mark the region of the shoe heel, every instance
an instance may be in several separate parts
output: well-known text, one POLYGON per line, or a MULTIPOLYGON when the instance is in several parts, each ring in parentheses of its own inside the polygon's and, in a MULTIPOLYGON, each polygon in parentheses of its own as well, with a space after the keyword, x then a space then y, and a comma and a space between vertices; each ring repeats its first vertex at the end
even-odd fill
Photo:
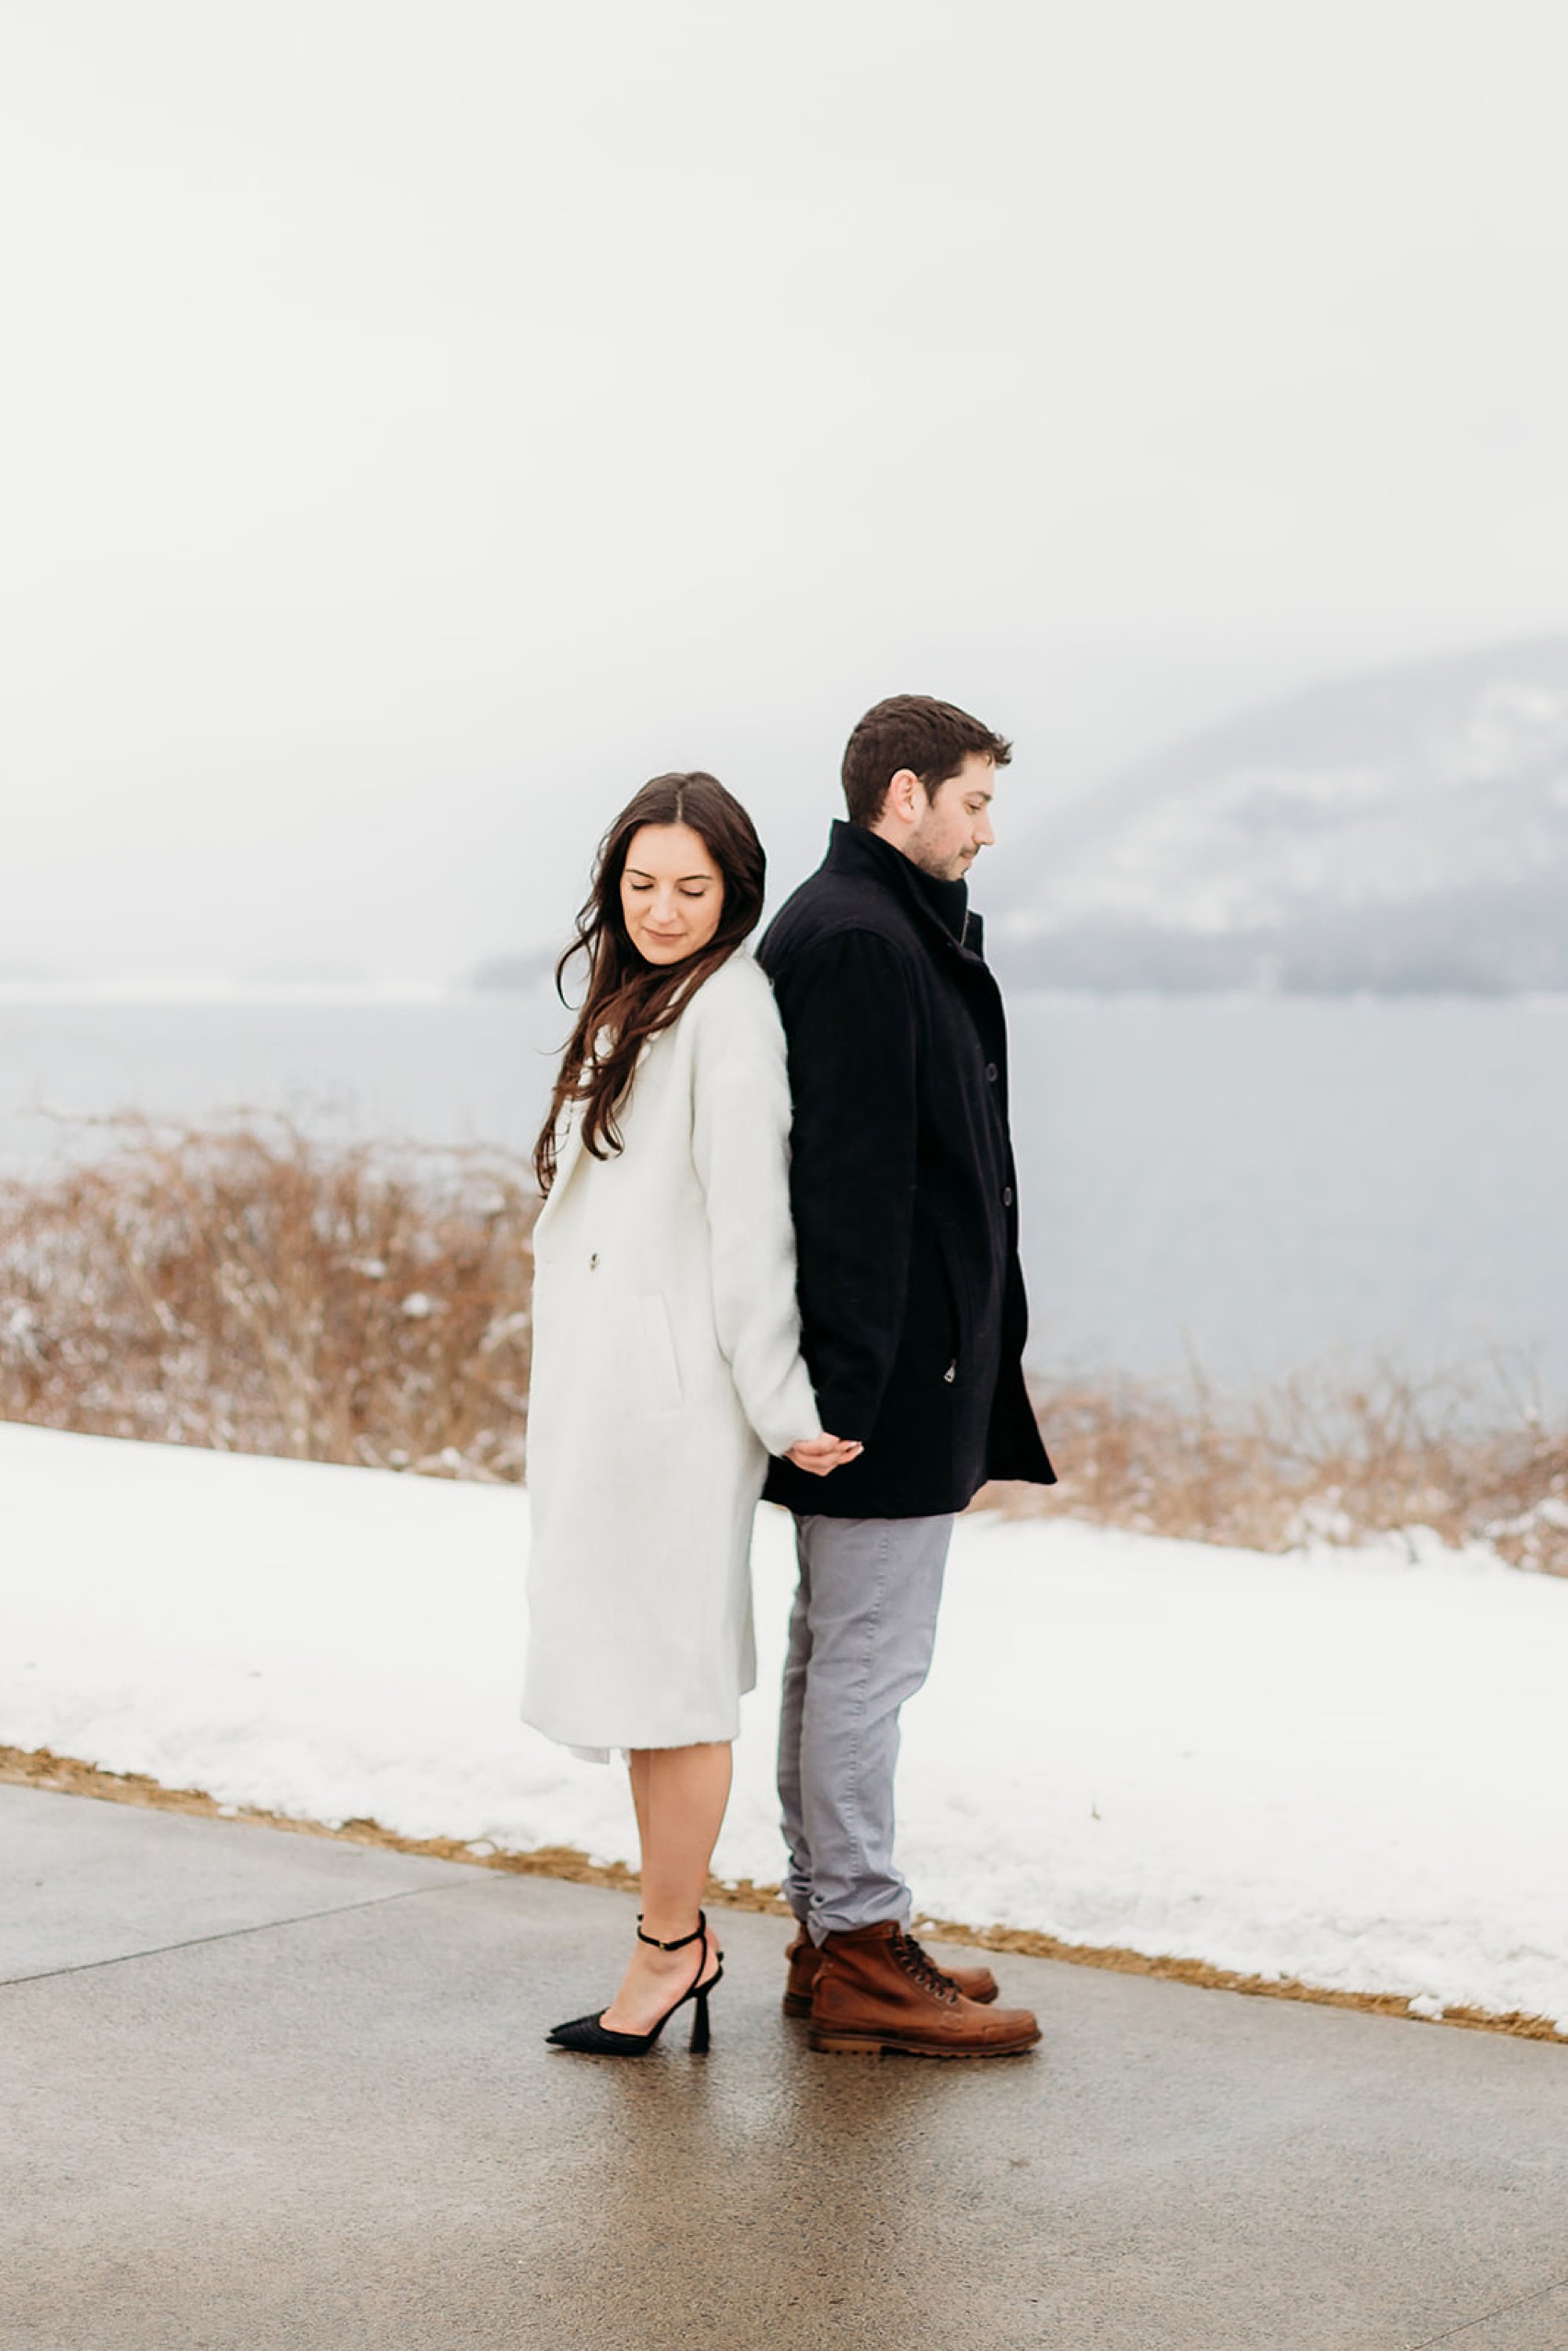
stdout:
POLYGON ((710 2046, 710 2033, 707 1988, 695 1994, 695 2011, 690 2043, 690 2052, 695 2054, 707 2053, 710 2046))
POLYGON ((881 2057, 885 2044, 877 2039, 814 2029, 808 2035, 808 2045, 812 2051, 823 2053, 866 2055, 881 2057))

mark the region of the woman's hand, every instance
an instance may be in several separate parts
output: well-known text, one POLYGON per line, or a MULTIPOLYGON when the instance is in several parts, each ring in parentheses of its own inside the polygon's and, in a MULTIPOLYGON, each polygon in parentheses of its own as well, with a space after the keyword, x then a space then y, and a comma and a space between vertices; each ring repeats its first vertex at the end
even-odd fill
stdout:
POLYGON ((800 1469, 820 1476, 827 1476, 839 1467, 858 1457, 864 1449, 860 1441, 843 1440, 826 1433, 816 1437, 799 1441, 789 1448, 786 1458, 800 1469))

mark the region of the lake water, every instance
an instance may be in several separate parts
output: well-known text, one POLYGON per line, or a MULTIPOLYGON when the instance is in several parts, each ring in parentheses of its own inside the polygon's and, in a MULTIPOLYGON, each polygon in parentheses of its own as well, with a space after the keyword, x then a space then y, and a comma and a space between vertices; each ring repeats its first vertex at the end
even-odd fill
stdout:
MULTIPOLYGON (((1568 1398, 1568 1000, 1146 998, 1026 994, 1011 1001, 1014 1113, 1033 1325, 1030 1357, 1040 1368, 1170 1374, 1196 1359, 1222 1384, 1242 1388, 1305 1364, 1389 1358, 1416 1374, 1505 1356, 1534 1371, 1551 1410, 1568 1398)), ((157 1003, 0 999, 0 1162, 18 1171, 99 1144, 39 1114, 39 1106, 97 1115, 122 1108, 201 1119, 244 1105, 286 1109, 325 1133, 530 1145, 563 1018, 542 990, 534 995, 427 1000, 157 1003)))

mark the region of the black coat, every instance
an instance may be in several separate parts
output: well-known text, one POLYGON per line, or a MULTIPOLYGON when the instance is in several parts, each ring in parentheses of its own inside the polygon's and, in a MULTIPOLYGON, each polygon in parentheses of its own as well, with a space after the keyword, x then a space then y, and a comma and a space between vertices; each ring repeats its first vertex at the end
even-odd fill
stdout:
POLYGON ((798 1246, 804 1349, 825 1429, 865 1443, 861 1458, 822 1479, 774 1459, 766 1495, 800 1513, 885 1518, 927 1516, 962 1509, 988 1477, 1055 1483, 1025 1390, 1021 1364, 1028 1317, 1018 1247, 1016 1179, 1008 1123, 1005 1023, 999 990, 981 955, 981 923, 967 911, 967 884, 929 878, 878 835, 839 821, 822 867, 789 899, 761 941, 758 958, 773 981, 786 1032, 793 1102, 791 1196, 798 1246))

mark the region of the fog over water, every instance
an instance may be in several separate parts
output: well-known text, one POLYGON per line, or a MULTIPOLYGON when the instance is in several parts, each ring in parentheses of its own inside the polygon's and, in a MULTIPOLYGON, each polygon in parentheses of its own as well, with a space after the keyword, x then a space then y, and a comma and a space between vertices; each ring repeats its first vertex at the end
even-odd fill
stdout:
MULTIPOLYGON (((244 1102, 337 1113, 339 1130, 528 1142, 560 1021, 537 997, 436 1000, 455 976, 565 936, 600 831, 632 786, 665 767, 711 767, 751 805, 768 848, 774 904, 820 857, 848 726, 891 690, 950 695, 1016 738, 974 894, 997 939, 1051 887, 1040 820, 1182 734, 1322 678, 1568 632, 1568 143, 1561 135, 1568 19, 1550 0, 1329 0, 1292 12, 1232 0, 805 0, 783 16, 683 0, 548 11, 509 0, 286 0, 247 10, 188 0, 16 0, 0 28, 0 287, 10 332, 0 403, 0 1161, 37 1165, 51 1131, 25 1104, 209 1114, 244 1102), (26 974, 141 986, 369 976, 425 1002, 50 1004, 3 993, 26 974)), ((1535 1347, 1563 1392, 1568 1020, 1554 1004, 1014 997, 1016 1102, 1039 1363, 1167 1371, 1189 1351, 1238 1384, 1341 1346, 1430 1362, 1535 1347)))
MULTIPOLYGON (((1173 1376, 1195 1362, 1224 1387, 1242 1394, 1304 1364, 1360 1368, 1382 1357, 1416 1376, 1460 1366, 1503 1405, 1489 1360, 1500 1355, 1516 1384, 1538 1372, 1548 1409, 1568 1408, 1568 998, 1506 1001, 1022 996, 1011 1003, 1014 1118, 1036 1367, 1173 1376)), ((542 991, 421 1003, 126 1006, 0 1003, 0 1168, 40 1173, 64 1150, 101 1150, 107 1137, 37 1116, 37 1105, 102 1114, 122 1105, 199 1120, 241 1104, 287 1110, 324 1136, 377 1135, 530 1147, 564 1020, 542 991)))
POLYGON ((349 970, 434 978, 558 933, 603 820, 634 782, 668 765, 712 766, 754 806, 785 885, 816 855, 847 726, 883 692, 933 690, 967 703, 1019 740, 998 816, 1015 841, 1041 809, 1183 729, 1318 674, 1566 627, 1568 144, 1560 134, 1566 20, 1549 0, 1328 0, 1291 12, 1221 0, 938 6, 931 0, 805 0, 783 16, 680 0, 549 10, 500 0, 283 0, 252 10, 185 0, 16 0, 0 34, 0 172, 8 347, 2 414, 0 961, 11 969, 148 976, 349 970))

